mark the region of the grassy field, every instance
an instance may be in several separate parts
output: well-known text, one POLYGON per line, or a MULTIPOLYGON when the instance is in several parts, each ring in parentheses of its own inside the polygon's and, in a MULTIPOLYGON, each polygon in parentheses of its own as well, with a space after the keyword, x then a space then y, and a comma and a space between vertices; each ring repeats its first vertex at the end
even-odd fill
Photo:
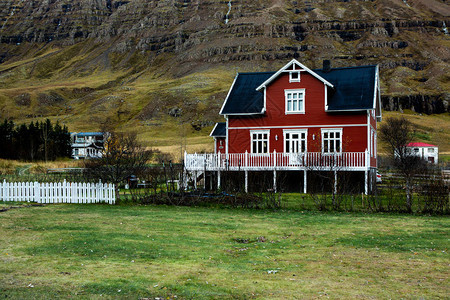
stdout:
MULTIPOLYGON (((244 210, 155 206, 50 205, 19 208, 0 213, 0 296, 25 299, 82 297, 81 298, 118 298, 161 297, 173 299, 244 298, 286 299, 291 298, 445 298, 450 294, 449 281, 449 236, 450 220, 445 217, 434 217, 378 214, 374 215, 351 213, 327 213, 292 211, 244 210)), ((1 203, 2 208, 9 203, 1 203)))

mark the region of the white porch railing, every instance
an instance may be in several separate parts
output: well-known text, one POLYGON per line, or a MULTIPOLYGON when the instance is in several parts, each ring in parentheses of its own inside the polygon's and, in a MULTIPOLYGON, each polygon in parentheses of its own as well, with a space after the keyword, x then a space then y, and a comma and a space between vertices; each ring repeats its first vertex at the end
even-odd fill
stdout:
POLYGON ((184 163, 185 167, 188 171, 200 171, 204 170, 209 171, 228 170, 232 171, 241 170, 252 170, 256 171, 269 170, 322 170, 363 171, 367 169, 369 165, 369 156, 367 151, 365 152, 347 152, 330 154, 326 154, 319 152, 295 153, 279 153, 275 152, 266 154, 243 153, 217 154, 189 154, 185 153, 184 163))
POLYGON ((115 190, 113 184, 91 183, 70 183, 65 181, 57 183, 20 182, 9 182, 3 181, 0 185, 0 200, 5 201, 38 202, 36 203, 104 203, 115 204, 115 190))

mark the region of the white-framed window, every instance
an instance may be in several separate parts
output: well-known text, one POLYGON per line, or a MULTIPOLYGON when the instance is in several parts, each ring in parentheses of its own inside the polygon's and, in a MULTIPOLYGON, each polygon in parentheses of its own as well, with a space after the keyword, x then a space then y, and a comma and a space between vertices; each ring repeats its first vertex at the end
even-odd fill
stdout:
POLYGON ((337 128, 339 129, 323 129, 321 130, 322 136, 322 152, 325 153, 341 153, 342 151, 342 128, 337 128))
POLYGON ((428 153, 434 153, 434 148, 428 148, 428 153))
POLYGON ((294 90, 285 90, 285 108, 286 114, 293 113, 304 113, 305 111, 305 89, 298 89, 294 90))
POLYGON ((251 139, 251 153, 269 153, 269 130, 260 130, 256 131, 250 131, 251 139))
POLYGON ((303 153, 307 151, 307 130, 305 129, 303 130, 284 130, 284 152, 287 153, 303 153))
POLYGON ((300 71, 290 71, 289 74, 290 74, 289 81, 290 83, 295 82, 300 82, 300 71))

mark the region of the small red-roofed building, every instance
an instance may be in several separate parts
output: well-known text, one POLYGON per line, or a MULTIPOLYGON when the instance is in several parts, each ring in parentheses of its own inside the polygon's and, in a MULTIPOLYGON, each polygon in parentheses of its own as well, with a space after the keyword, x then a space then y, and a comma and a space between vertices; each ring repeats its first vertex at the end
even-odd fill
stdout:
POLYGON ((407 151, 410 153, 420 157, 430 163, 437 164, 438 162, 438 146, 430 144, 419 142, 416 143, 412 142, 414 143, 409 143, 407 146, 407 151))

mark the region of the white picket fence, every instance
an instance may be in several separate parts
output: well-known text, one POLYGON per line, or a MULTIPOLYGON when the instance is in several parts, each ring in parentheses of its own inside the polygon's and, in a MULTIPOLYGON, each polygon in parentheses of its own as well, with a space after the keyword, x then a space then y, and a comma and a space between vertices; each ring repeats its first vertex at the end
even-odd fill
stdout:
POLYGON ((0 185, 0 200, 5 201, 35 202, 40 203, 103 203, 115 204, 115 189, 113 184, 91 183, 75 183, 67 182, 49 183, 27 182, 9 182, 3 181, 0 185))

